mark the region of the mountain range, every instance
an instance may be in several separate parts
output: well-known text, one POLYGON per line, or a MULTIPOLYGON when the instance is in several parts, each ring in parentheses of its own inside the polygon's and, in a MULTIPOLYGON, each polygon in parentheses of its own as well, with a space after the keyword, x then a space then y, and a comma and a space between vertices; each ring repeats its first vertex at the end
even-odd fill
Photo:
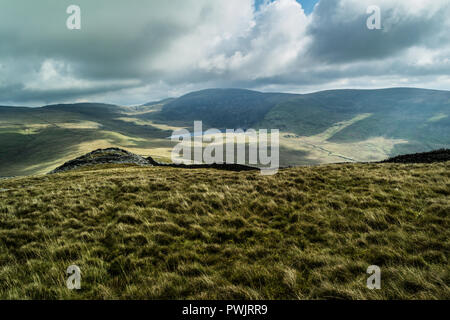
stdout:
POLYGON ((65 162, 95 149, 114 147, 124 148, 142 156, 151 156, 160 161, 170 161, 170 153, 175 143, 168 139, 173 130, 184 128, 192 129, 194 120, 203 120, 203 128, 234 129, 280 129, 280 161, 282 165, 307 165, 340 162, 362 162, 383 160, 390 157, 408 153, 421 152, 450 147, 450 92, 411 88, 392 88, 375 90, 336 90, 305 94, 267 93, 238 89, 210 89, 190 93, 181 97, 146 103, 140 106, 122 106, 94 103, 60 104, 33 108, 0 106, 0 176, 11 176, 37 174, 49 172, 65 162))

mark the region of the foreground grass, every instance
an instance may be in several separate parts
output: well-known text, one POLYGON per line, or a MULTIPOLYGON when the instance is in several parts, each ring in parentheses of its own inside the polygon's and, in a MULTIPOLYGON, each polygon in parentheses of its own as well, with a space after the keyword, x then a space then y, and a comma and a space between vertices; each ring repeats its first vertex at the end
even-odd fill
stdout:
POLYGON ((450 162, 430 165, 364 164, 332 165, 281 170, 275 177, 260 176, 258 172, 238 173, 209 170, 189 170, 166 168, 104 167, 55 175, 12 179, 0 181, 0 298, 7 299, 323 299, 450 299, 449 253, 450 249, 450 162), (73 263, 81 267, 82 273, 82 290, 69 291, 66 287, 66 268, 73 263), (366 289, 366 270, 369 265, 379 265, 382 271, 382 290, 366 289))

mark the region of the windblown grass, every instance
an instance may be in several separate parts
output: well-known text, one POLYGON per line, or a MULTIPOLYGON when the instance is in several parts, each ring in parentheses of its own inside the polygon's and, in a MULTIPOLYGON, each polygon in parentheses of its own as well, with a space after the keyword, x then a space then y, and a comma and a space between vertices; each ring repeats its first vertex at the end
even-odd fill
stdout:
POLYGON ((273 176, 262 176, 257 172, 236 173, 202 169, 193 170, 107 166, 54 175, 0 180, 0 298, 7 299, 345 299, 450 299, 449 253, 450 249, 450 162, 427 165, 373 164, 348 164, 286 169, 273 176), (82 290, 69 291, 66 287, 66 268, 74 263, 82 270, 82 290), (369 265, 379 265, 382 272, 382 290, 366 289, 366 270, 369 265))

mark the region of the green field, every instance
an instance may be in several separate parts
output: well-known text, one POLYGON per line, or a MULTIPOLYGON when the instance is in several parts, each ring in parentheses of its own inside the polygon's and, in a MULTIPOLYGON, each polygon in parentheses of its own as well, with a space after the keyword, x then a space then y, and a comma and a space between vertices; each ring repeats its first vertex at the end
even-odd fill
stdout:
POLYGON ((0 299, 354 299, 450 299, 449 255, 450 251, 450 162, 437 164, 417 165, 383 164, 346 164, 284 169, 274 176, 261 176, 258 172, 236 173, 204 169, 194 170, 155 167, 149 168, 114 166, 97 167, 60 174, 0 180, 0 299), (66 268, 73 264, 79 265, 82 273, 81 290, 70 291, 66 287, 66 268), (382 272, 382 290, 366 289, 366 268, 371 265, 378 265, 382 272))

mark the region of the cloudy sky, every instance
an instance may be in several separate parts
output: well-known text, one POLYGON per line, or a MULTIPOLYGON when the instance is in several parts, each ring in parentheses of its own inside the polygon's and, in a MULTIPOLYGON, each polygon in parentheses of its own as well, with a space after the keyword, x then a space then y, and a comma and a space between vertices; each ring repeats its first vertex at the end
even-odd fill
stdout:
POLYGON ((64 102, 94 101, 133 105, 207 88, 220 87, 235 87, 269 91, 278 91, 302 93, 334 88, 373 88, 407 86, 450 90, 450 0, 202 0, 57 0, 0 0, 0 104, 36 106, 46 104, 64 102), (81 30, 67 30, 67 6, 75 4, 81 8, 81 30), (368 18, 367 9, 372 4, 381 8, 382 30, 368 30, 366 23, 368 18))

